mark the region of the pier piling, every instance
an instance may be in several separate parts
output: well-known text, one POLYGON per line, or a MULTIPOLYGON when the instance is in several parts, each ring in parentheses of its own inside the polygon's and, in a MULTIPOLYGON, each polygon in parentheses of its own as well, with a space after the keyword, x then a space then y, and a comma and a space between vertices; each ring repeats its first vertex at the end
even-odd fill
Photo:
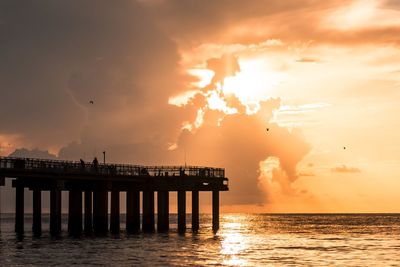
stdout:
POLYGON ((120 192, 117 190, 112 190, 111 193, 111 205, 110 224, 110 229, 111 233, 116 234, 118 234, 120 231, 120 192))
MULTIPOLYGON (((1 220, 1 186, 5 186, 5 177, 0 177, 0 222, 1 220)), ((1 231, 1 226, 0 228, 0 233, 1 231)))
POLYGON ((61 192, 62 191, 57 188, 52 188, 50 191, 50 233, 55 236, 59 235, 61 231, 61 203, 62 199, 61 192))
POLYGON ((219 191, 214 190, 213 192, 212 190, 212 227, 214 232, 217 232, 219 228, 219 191))
POLYGON ((158 191, 157 202, 157 231, 160 232, 164 232, 169 230, 169 192, 167 191, 158 191))
POLYGON ((15 214, 15 232, 18 234, 23 234, 24 232, 24 187, 20 185, 17 185, 16 188, 16 195, 15 214))
POLYGON ((186 231, 186 191, 179 190, 178 193, 178 230, 181 234, 182 233, 186 231))
POLYGON ((107 233, 108 229, 108 192, 105 187, 101 186, 98 186, 100 187, 93 191, 93 229, 95 234, 99 234, 101 235, 107 233))
POLYGON ((129 188, 127 192, 126 197, 126 231, 129 233, 138 233, 140 230, 140 191, 129 188))
POLYGON ((32 230, 34 235, 36 236, 40 236, 42 231, 41 218, 41 190, 39 189, 33 189, 33 204, 32 202, 33 213, 32 230))
POLYGON ((84 231, 87 235, 88 234, 92 233, 93 229, 92 224, 92 216, 93 218, 92 211, 92 191, 88 190, 86 190, 84 194, 84 231))
POLYGON ((195 190, 193 191, 192 192, 192 231, 195 232, 199 230, 199 191, 195 190))
POLYGON ((155 230, 154 209, 154 191, 148 190, 144 190, 143 193, 143 209, 142 228, 143 232, 154 232, 155 230))
POLYGON ((69 190, 69 200, 68 221, 68 230, 70 235, 77 236, 81 234, 82 232, 82 191, 81 191, 77 189, 73 189, 69 190))

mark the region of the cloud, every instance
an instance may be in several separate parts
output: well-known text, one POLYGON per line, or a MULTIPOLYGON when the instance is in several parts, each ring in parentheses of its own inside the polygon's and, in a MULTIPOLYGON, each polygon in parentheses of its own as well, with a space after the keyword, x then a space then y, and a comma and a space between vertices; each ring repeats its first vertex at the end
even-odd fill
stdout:
POLYGON ((296 62, 303 63, 316 63, 320 62, 320 60, 315 58, 311 58, 303 57, 304 58, 300 58, 296 60, 296 62))
POLYGON ((294 194, 294 190, 291 186, 291 181, 288 175, 282 167, 279 158, 274 156, 270 156, 260 164, 260 168, 261 172, 259 178, 259 184, 260 188, 264 190, 267 196, 268 202, 273 202, 275 197, 282 194, 286 195, 290 195, 294 194))
POLYGON ((1 46, 0 79, 2 86, 0 93, 0 135, 20 134, 19 145, 27 147, 43 147, 60 148, 72 142, 98 144, 103 147, 107 144, 144 142, 152 140, 162 143, 176 138, 180 122, 187 114, 178 113, 176 107, 168 105, 168 97, 184 90, 189 77, 183 74, 179 65, 180 58, 176 44, 156 27, 141 6, 132 1, 120 1, 116 4, 110 5, 108 1, 95 1, 85 0, 78 5, 65 1, 45 1, 30 3, 22 1, 3 1, 0 13, 0 19, 4 23, 0 26, 1 46))
POLYGON ((250 44, 259 43, 272 38, 279 39, 294 46, 299 43, 304 43, 312 41, 318 44, 349 45, 362 45, 383 43, 400 45, 398 20, 399 14, 398 4, 393 1, 369 1, 339 0, 319 1, 307 0, 282 2, 277 0, 230 1, 226 0, 209 2, 205 5, 194 0, 183 1, 173 0, 171 1, 154 1, 149 3, 143 2, 159 25, 163 29, 184 47, 189 48, 202 43, 237 44, 250 44), (358 27, 347 27, 353 24, 358 27))
POLYGON ((211 82, 214 84, 218 82, 224 83, 223 82, 223 80, 227 77, 231 76, 235 76, 239 71, 240 73, 240 67, 237 59, 234 55, 226 54, 219 58, 212 58, 207 60, 207 68, 213 71, 215 73, 211 82))
POLYGON ((260 101, 258 111, 249 115, 238 97, 223 95, 215 85, 226 77, 237 74, 240 70, 237 57, 230 55, 220 58, 210 57, 204 58, 202 63, 216 73, 208 89, 237 112, 229 115, 217 108, 211 108, 206 90, 199 90, 180 106, 168 104, 169 99, 193 89, 193 78, 185 74, 180 64, 181 59, 175 33, 181 33, 182 38, 193 38, 194 42, 202 41, 201 34, 208 39, 223 31, 225 26, 251 18, 255 14, 282 12, 289 6, 294 9, 302 9, 301 3, 284 4, 280 1, 270 2, 266 10, 264 1, 256 1, 251 5, 244 1, 215 1, 206 5, 197 1, 155 1, 152 8, 142 8, 142 4, 132 1, 120 1, 111 5, 108 1, 83 1, 78 5, 66 1, 48 2, 3 1, 0 11, 0 59, 0 78, 2 89, 0 93, 0 136, 18 136, 18 146, 29 150, 15 150, 14 156, 52 157, 53 151, 57 151, 60 159, 80 159, 90 160, 105 150, 107 154, 107 161, 143 164, 183 164, 186 157, 187 164, 219 166, 226 168, 230 183, 231 192, 222 196, 226 204, 257 204, 265 202, 265 190, 259 187, 260 163, 271 156, 279 159, 280 167, 287 185, 282 190, 289 191, 291 185, 298 177, 296 169, 297 164, 311 149, 299 129, 288 130, 268 121, 272 118, 272 112, 280 107, 281 99, 271 98, 260 101), (158 25, 161 20, 175 29, 162 31, 158 25), (164 13, 157 19, 147 14, 154 12, 164 13), (192 131, 183 128, 188 123, 193 124, 192 131), (225 5, 231 7, 227 12, 222 9, 225 5), (225 12, 226 22, 220 19, 225 12), (225 66, 232 66, 231 70, 226 71, 225 66), (169 150, 172 144, 176 144, 173 150, 169 150), (180 17, 173 17, 177 11, 180 17))
POLYGON ((339 166, 332 168, 331 167, 331 171, 337 173, 359 173, 362 171, 359 168, 347 166, 345 165, 341 165, 343 166, 339 166))
POLYGON ((398 1, 396 0, 384 0, 382 3, 382 7, 384 7, 394 9, 400 10, 400 5, 398 1))
POLYGON ((319 103, 311 103, 300 105, 281 105, 278 109, 274 111, 274 115, 270 122, 276 123, 280 126, 285 127, 291 127, 298 126, 311 125, 317 123, 318 121, 317 117, 320 111, 327 108, 331 106, 331 104, 321 102, 319 103))
POLYGON ((318 19, 318 15, 325 10, 336 6, 339 4, 346 4, 342 1, 322 1, 306 0, 294 1, 264 0, 236 1, 225 0, 208 2, 206 6, 202 3, 194 0, 184 1, 173 0, 171 1, 163 1, 153 2, 146 5, 154 16, 159 18, 160 26, 184 43, 189 44, 212 41, 228 43, 250 43, 265 40, 266 36, 286 35, 290 31, 293 36, 299 33, 304 34, 305 30, 315 26, 314 22, 318 19))
MULTIPOLYGON (((290 132, 286 129, 277 127, 276 125, 269 125, 261 119, 261 114, 271 114, 271 110, 275 107, 276 103, 272 100, 263 103, 263 109, 264 113, 252 115, 240 114, 225 115, 219 125, 211 123, 212 119, 208 116, 203 125, 194 132, 184 131, 179 140, 177 154, 185 148, 188 161, 190 164, 211 165, 221 166, 226 168, 227 177, 231 179, 230 188, 230 193, 224 196, 225 202, 230 204, 247 203, 263 203, 265 200, 265 190, 259 187, 259 179, 260 163, 270 156, 274 156, 280 159, 280 165, 286 176, 286 180, 289 185, 284 188, 287 191, 290 184, 297 179, 296 169, 296 165, 309 150, 308 146, 305 142, 300 132, 296 131, 290 132), (266 132, 266 127, 270 127, 270 132, 266 132)), ((209 112, 210 111, 206 111, 206 119, 209 112)))
POLYGON ((312 177, 317 176, 312 172, 299 172, 298 175, 300 177, 312 177))
MULTIPOLYGON (((258 100, 259 107, 254 113, 248 114, 239 98, 226 94, 220 88, 225 77, 240 75, 240 66, 235 57, 222 56, 221 58, 212 58, 215 76, 203 91, 199 91, 197 95, 204 96, 206 101, 189 101, 182 109, 199 109, 202 115, 200 124, 190 127, 182 132, 175 147, 174 153, 180 153, 184 151, 190 161, 203 165, 215 165, 225 167, 227 176, 231 178, 230 189, 230 194, 223 198, 226 204, 263 204, 270 192, 268 184, 260 183, 260 174, 263 170, 259 163, 271 157, 279 160, 280 179, 275 178, 280 185, 280 193, 288 193, 292 191, 291 185, 298 177, 296 169, 297 163, 309 152, 310 148, 299 129, 288 130, 273 123, 269 123, 273 115, 273 111, 279 109, 281 105, 280 99, 258 100), (220 102, 237 111, 232 114, 221 109, 213 108, 212 99, 208 98, 210 94, 218 98, 220 102)), ((196 95, 192 99, 196 99, 196 95)))
POLYGON ((23 148, 19 149, 17 149, 9 155, 7 156, 12 157, 19 157, 47 159, 57 159, 57 155, 52 154, 47 151, 44 151, 37 148, 31 150, 23 148))

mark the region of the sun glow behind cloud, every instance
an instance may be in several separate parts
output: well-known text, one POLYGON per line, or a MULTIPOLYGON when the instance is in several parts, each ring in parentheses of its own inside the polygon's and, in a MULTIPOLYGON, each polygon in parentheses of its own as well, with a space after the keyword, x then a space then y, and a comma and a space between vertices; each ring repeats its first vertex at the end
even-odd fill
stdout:
POLYGON ((217 91, 210 91, 210 92, 207 96, 208 107, 212 110, 218 110, 223 112, 226 114, 234 114, 238 112, 236 108, 234 108, 228 107, 228 106, 225 100, 219 95, 217 91))
POLYGON ((195 86, 196 87, 201 88, 205 87, 209 84, 210 84, 212 79, 215 74, 212 70, 201 68, 196 68, 192 69, 189 69, 187 73, 199 79, 191 84, 195 86))
MULTIPOLYGON (((247 114, 253 114, 258 112, 260 101, 264 101, 271 97, 273 90, 286 79, 286 74, 272 70, 265 58, 261 57, 257 58, 239 58, 240 71, 235 75, 225 77, 222 82, 218 82, 214 85, 211 83, 214 72, 208 69, 189 69, 188 73, 194 76, 199 80, 192 84, 207 90, 201 93, 206 97, 209 109, 222 111, 226 114, 233 114, 238 112, 238 110, 228 106, 227 99, 231 96, 236 97, 245 108, 247 114)), ((186 102, 195 95, 186 93, 170 99, 170 103, 179 106, 186 102)))
POLYGON ((266 60, 261 58, 262 59, 240 60, 241 71, 235 76, 225 78, 222 88, 224 94, 232 94, 239 98, 242 104, 248 105, 268 99, 271 95, 271 91, 285 79, 285 75, 271 70, 268 66, 266 60))
POLYGON ((169 98, 168 102, 170 105, 174 105, 178 107, 181 107, 189 103, 187 102, 196 95, 196 94, 200 92, 197 90, 191 90, 183 93, 169 98))
POLYGON ((179 95, 174 96, 169 98, 169 104, 181 107, 186 105, 198 94, 203 95, 206 100, 206 106, 199 109, 197 118, 193 124, 189 127, 189 123, 185 123, 184 129, 192 130, 200 127, 203 122, 203 117, 205 109, 221 111, 225 114, 235 114, 239 112, 237 108, 229 106, 228 101, 232 96, 238 99, 240 103, 245 109, 247 114, 254 114, 258 112, 260 106, 260 102, 272 97, 274 90, 287 78, 287 74, 273 70, 269 64, 265 57, 245 57, 237 59, 241 70, 234 75, 227 75, 223 80, 213 83, 213 79, 215 72, 206 68, 189 68, 187 72, 197 79, 190 84, 197 89, 187 91, 179 95))

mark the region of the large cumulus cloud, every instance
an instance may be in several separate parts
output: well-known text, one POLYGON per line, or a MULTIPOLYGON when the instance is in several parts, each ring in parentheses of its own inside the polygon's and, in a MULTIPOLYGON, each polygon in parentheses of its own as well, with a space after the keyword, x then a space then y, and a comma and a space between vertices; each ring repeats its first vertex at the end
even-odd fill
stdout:
MULTIPOLYGON (((231 96, 224 96, 227 103, 238 110, 237 114, 225 115, 220 111, 208 109, 203 94, 198 94, 184 108, 168 104, 168 98, 186 90, 192 78, 184 75, 180 65, 179 48, 172 38, 160 29, 141 5, 133 1, 120 1, 111 4, 107 1, 80 1, 79 5, 74 2, 49 0, 36 2, 14 1, 2 1, 0 11, 0 84, 0 136, 18 136, 19 147, 39 148, 44 150, 57 148, 59 158, 75 159, 84 158, 89 159, 107 150, 107 160, 147 164, 182 164, 184 151, 190 164, 224 166, 231 181, 231 192, 223 196, 224 204, 262 203, 266 198, 259 186, 259 163, 271 156, 279 157, 282 169, 286 174, 290 183, 296 179, 296 165, 307 152, 309 148, 301 134, 268 123, 274 109, 279 108, 280 100, 273 99, 263 102, 257 114, 248 115, 239 100, 231 96), (194 131, 182 130, 183 122, 193 122, 201 107, 204 113, 204 123, 194 131), (174 143, 178 147, 174 150, 167 150, 174 143), (266 127, 271 129, 267 134, 266 127)), ((216 58, 209 62, 209 67, 222 68, 216 58)), ((220 75, 233 75, 241 69, 236 61, 234 71, 220 75)), ((214 78, 213 83, 223 80, 223 76, 214 78)), ((221 62, 230 62, 236 58, 232 57, 221 62)), ((212 90, 215 84, 210 84, 207 90, 212 90)))

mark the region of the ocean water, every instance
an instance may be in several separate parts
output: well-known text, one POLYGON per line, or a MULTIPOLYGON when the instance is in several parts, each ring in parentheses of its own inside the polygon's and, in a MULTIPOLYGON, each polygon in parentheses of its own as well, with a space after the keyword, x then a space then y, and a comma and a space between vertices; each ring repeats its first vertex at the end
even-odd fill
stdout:
POLYGON ((124 231, 118 236, 70 238, 66 232, 66 221, 64 217, 63 232, 61 238, 50 238, 48 231, 48 216, 43 217, 43 236, 35 239, 30 231, 31 219, 28 215, 26 221, 26 234, 22 240, 18 239, 13 230, 13 216, 3 214, 1 220, 0 247, 0 266, 13 266, 20 265, 43 266, 62 265, 66 266, 77 265, 137 266, 400 266, 400 214, 333 214, 329 215, 285 214, 222 214, 220 220, 221 228, 216 235, 211 231, 211 215, 201 215, 201 230, 196 235, 189 230, 182 236, 176 232, 176 215, 171 215, 171 231, 166 234, 147 234, 127 235, 124 231))

